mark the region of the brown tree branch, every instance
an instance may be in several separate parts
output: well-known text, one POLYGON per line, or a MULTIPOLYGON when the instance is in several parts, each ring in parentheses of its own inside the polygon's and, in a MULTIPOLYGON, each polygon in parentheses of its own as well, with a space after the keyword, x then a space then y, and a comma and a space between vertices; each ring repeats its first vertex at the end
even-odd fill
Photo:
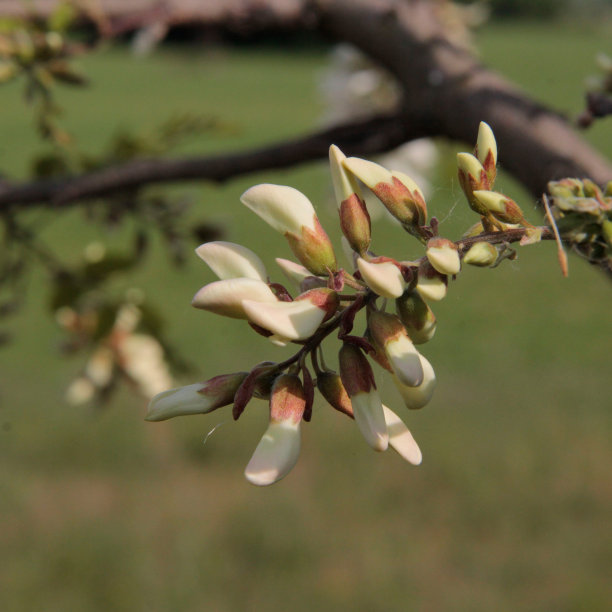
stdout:
MULTIPOLYGON (((82 199, 99 197, 125 189, 136 189, 147 184, 185 180, 223 181, 235 176, 264 169, 285 167, 327 156, 328 145, 334 142, 352 154, 370 154, 390 149, 414 137, 438 135, 472 144, 480 121, 487 121, 494 130, 501 153, 502 165, 538 198, 545 190, 548 181, 568 176, 589 177, 602 185, 612 178, 612 165, 578 136, 562 116, 536 102, 498 75, 480 65, 470 53, 452 42, 438 13, 439 3, 425 0, 321 0, 309 2, 305 0, 234 0, 224 3, 203 3, 169 0, 143 9, 145 15, 153 6, 162 7, 176 19, 192 10, 199 10, 200 18, 214 23, 230 14, 238 15, 254 29, 266 30, 289 11, 295 23, 316 28, 333 40, 350 42, 387 68, 397 77, 405 92, 401 108, 395 116, 354 123, 262 149, 215 157, 141 160, 89 174, 56 180, 4 186, 0 194, 0 205, 26 207, 39 203, 66 204, 82 199)), ((113 3, 105 0, 102 4, 109 6, 113 3)))
POLYGON ((391 149, 407 141, 425 135, 418 126, 408 122, 400 115, 383 115, 324 130, 292 141, 241 153, 207 157, 168 159, 142 159, 78 176, 29 182, 18 185, 4 184, 0 186, 0 208, 18 207, 22 209, 45 204, 64 206, 88 199, 98 198, 122 191, 137 189, 149 184, 194 180, 207 180, 220 183, 237 176, 272 168, 286 168, 327 156, 330 143, 336 143, 351 155, 368 155, 391 149))

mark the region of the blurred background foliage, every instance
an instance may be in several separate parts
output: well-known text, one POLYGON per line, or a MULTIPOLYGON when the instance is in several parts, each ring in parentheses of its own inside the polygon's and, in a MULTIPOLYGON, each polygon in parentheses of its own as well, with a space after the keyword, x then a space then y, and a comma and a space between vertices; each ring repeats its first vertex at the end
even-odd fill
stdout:
MULTIPOLYGON (((312 423, 304 427, 302 457, 293 472, 280 484, 264 490, 247 485, 241 474, 267 422, 266 403, 256 400, 237 424, 227 408, 206 416, 161 423, 143 423, 144 401, 122 386, 104 411, 66 405, 65 389, 82 368, 82 356, 58 357, 64 335, 49 314, 51 296, 45 270, 33 268, 22 309, 2 325, 16 340, 0 352, 0 604, 3 610, 81 611, 304 610, 609 610, 612 605, 612 481, 612 417, 610 393, 610 287, 600 274, 574 256, 567 281, 559 273, 553 244, 522 248, 519 259, 495 270, 465 269, 436 310, 439 331, 423 352, 434 365, 439 382, 433 401, 424 411, 404 415, 424 453, 423 465, 414 469, 392 454, 374 455, 348 420, 317 403, 312 423)), ((207 130, 176 143, 175 154, 238 150, 309 131, 323 115, 317 83, 329 57, 322 45, 164 46, 146 58, 135 58, 121 44, 79 59, 90 87, 61 90, 62 126, 91 154, 105 150, 111 134, 152 134, 173 114, 217 118, 231 130, 207 130)), ((198 240, 184 235, 185 264, 178 270, 168 258, 167 239, 158 231, 131 276, 114 275, 110 289, 119 296, 135 287, 155 303, 166 320, 164 333, 193 366, 185 384, 286 354, 238 322, 191 309, 190 298, 213 275, 189 250, 198 240)), ((476 42, 484 61, 523 86, 530 94, 573 116, 583 108, 583 83, 598 52, 608 51, 612 23, 600 22, 491 22, 477 34, 476 42)), ((220 227, 225 238, 258 251, 277 281, 273 257, 289 255, 285 242, 241 207, 238 196, 258 181, 289 184, 303 191, 318 205, 323 223, 339 246, 328 171, 324 163, 240 178, 221 186, 194 184, 164 189, 162 197, 190 201, 184 223, 220 227)), ((87 221, 88 213, 77 209, 61 214, 31 211, 26 221, 67 266, 79 266, 87 244, 103 240, 108 250, 124 250, 139 230, 137 218, 102 226, 87 221)), ((40 145, 22 101, 22 85, 13 81, 0 90, 0 165, 8 176, 25 176, 40 145)), ((456 238, 473 220, 454 177, 454 146, 440 141, 441 158, 428 204, 446 236, 456 238)), ((375 223, 373 249, 408 258, 416 245, 383 218, 375 223)), ((612 124, 602 120, 585 136, 605 154, 612 156, 612 124)), ((539 214, 519 186, 502 173, 500 189, 512 196, 535 223, 539 214)), ((398 402, 391 385, 379 377, 383 396, 392 407, 398 402)))

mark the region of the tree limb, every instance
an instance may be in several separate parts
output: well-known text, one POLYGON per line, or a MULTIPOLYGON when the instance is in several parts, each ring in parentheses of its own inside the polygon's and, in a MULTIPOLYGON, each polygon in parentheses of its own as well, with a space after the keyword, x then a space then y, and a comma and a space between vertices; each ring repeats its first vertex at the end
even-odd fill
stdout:
POLYGON ((18 207, 22 209, 40 205, 64 206, 88 199, 98 198, 122 191, 136 189, 149 184, 193 180, 207 180, 220 183, 237 176, 273 168, 284 168, 327 157, 330 143, 335 143, 348 153, 354 155, 367 155, 389 150, 407 141, 425 135, 418 126, 407 121, 401 114, 379 116, 320 131, 301 138, 271 146, 240 153, 216 156, 170 159, 141 159, 78 176, 29 182, 17 185, 3 184, 0 188, 0 208, 18 207))
MULTIPOLYGON (((502 165, 537 198, 544 192, 548 181, 564 177, 589 177, 601 185, 612 178, 612 165, 582 139, 562 116, 538 103, 495 73, 480 65, 468 51, 452 42, 438 11, 441 3, 424 0, 321 0, 310 2, 303 0, 232 0, 227 6, 240 9, 241 20, 264 30, 279 21, 273 17, 289 7, 295 23, 316 28, 332 40, 350 42, 391 71, 398 79, 404 91, 402 106, 394 116, 380 117, 324 131, 299 139, 247 152, 202 158, 138 160, 89 174, 55 180, 4 186, 0 194, 0 206, 29 207, 37 203, 63 205, 149 184, 185 180, 210 180, 218 182, 247 173, 272 168, 286 167, 327 156, 328 145, 334 142, 352 154, 370 154, 390 149, 413 137, 442 136, 472 144, 481 120, 487 121, 494 130, 501 153, 502 165)), ((213 13, 222 3, 191 3, 185 5, 207 7, 213 22, 227 12, 213 13)), ((158 4, 169 10, 182 4, 177 0, 158 4)))

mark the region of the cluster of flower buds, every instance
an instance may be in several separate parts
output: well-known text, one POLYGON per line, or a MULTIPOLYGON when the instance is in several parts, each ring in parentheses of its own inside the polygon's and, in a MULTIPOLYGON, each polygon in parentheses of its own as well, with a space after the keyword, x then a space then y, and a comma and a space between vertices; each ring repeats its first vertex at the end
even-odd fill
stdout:
POLYGON ((295 298, 284 285, 270 281, 262 260, 248 248, 228 242, 208 242, 195 251, 220 279, 205 285, 193 298, 194 307, 249 322, 250 327, 279 346, 293 343, 299 348, 293 356, 281 362, 264 361, 250 370, 218 376, 205 382, 163 392, 151 401, 146 420, 159 421, 181 415, 204 414, 230 404, 237 420, 253 397, 269 401, 269 424, 246 469, 246 479, 257 485, 270 485, 285 476, 295 464, 299 453, 301 423, 311 420, 316 389, 330 406, 353 419, 367 443, 378 452, 390 447, 415 466, 421 462, 421 451, 401 418, 381 402, 370 359, 389 372, 407 409, 420 409, 430 401, 436 383, 433 367, 417 348, 431 339, 436 331, 436 318, 429 304, 445 297, 448 284, 461 270, 462 262, 488 267, 499 260, 499 251, 487 238, 511 224, 528 225, 517 205, 509 198, 491 191, 495 179, 497 150, 491 129, 484 122, 480 127, 475 154, 459 154, 459 177, 471 207, 481 216, 480 232, 473 229, 469 238, 455 242, 438 235, 437 219, 428 220, 427 205, 420 189, 409 176, 362 159, 346 157, 335 145, 330 148, 330 166, 342 234, 352 268, 340 268, 330 240, 307 197, 291 187, 263 184, 248 189, 241 198, 243 204, 285 237, 297 260, 275 259, 282 271, 299 290, 295 298), (364 184, 417 241, 426 252, 417 260, 401 261, 371 252, 371 222, 361 190, 364 184), (321 343, 334 333, 341 342, 338 373, 325 366, 321 343), (365 332, 361 335, 352 334, 358 312, 365 313, 365 332))
POLYGON ((551 196, 552 212, 561 235, 566 242, 575 246, 578 251, 594 263, 608 261, 608 267, 612 267, 612 180, 603 190, 592 181, 588 179, 567 178, 559 181, 550 182, 547 187, 551 196))

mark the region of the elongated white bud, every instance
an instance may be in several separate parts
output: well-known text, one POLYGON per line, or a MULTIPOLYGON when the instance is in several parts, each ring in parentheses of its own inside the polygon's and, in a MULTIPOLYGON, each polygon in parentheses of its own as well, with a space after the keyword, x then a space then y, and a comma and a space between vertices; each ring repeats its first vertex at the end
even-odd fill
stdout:
POLYGON ((155 396, 149 404, 145 421, 161 421, 178 416, 207 413, 233 402, 236 391, 247 375, 246 371, 233 374, 221 375, 213 378, 203 383, 197 383, 165 391, 155 396))
POLYGON ((232 318, 244 319, 248 318, 243 306, 243 301, 248 300, 259 302, 274 303, 278 301, 275 295, 265 282, 247 278, 235 278, 224 280, 216 281, 205 286, 194 296, 192 303, 194 307, 232 318))
POLYGON ((260 258, 251 250, 241 245, 223 241, 206 242, 199 246, 195 252, 221 280, 244 277, 259 280, 263 282, 267 282, 267 275, 265 267, 260 258))
POLYGON ((420 449, 410 431, 397 414, 383 404, 383 410, 389 438, 389 446, 393 448, 400 456, 413 465, 420 465, 422 461, 422 454, 420 449))
POLYGON ((357 265, 363 280, 371 290, 383 297, 394 298, 401 296, 405 288, 405 282, 399 268, 391 262, 371 263, 360 257, 357 260, 357 265))
POLYGON ((489 186, 492 187, 496 177, 497 151, 497 146, 495 137, 491 128, 486 122, 480 122, 477 139, 475 154, 483 166, 487 175, 489 186))
POLYGON ((311 203, 306 196, 292 187, 267 184, 253 186, 242 195, 241 200, 244 204, 270 225, 285 235, 293 252, 303 265, 315 275, 325 276, 330 272, 336 271, 337 267, 334 251, 329 238, 322 227, 311 203))
POLYGON ((381 399, 376 389, 372 370, 367 360, 358 348, 353 345, 345 343, 341 349, 339 356, 340 374, 343 385, 350 399, 354 418, 364 438, 373 449, 379 451, 385 451, 388 445, 388 436, 381 399))
POLYGON ((300 235, 304 226, 314 231, 316 214, 313 206, 309 199, 297 189, 287 186, 268 184, 262 184, 250 187, 241 197, 241 202, 254 212, 274 229, 284 234, 288 232, 300 235))
POLYGON ((278 377, 272 388, 270 400, 270 423, 248 464, 245 473, 246 478, 253 484, 260 486, 265 486, 275 483, 289 473, 296 463, 299 456, 301 442, 300 437, 300 425, 306 405, 306 396, 301 382, 297 376, 286 374, 278 377))
POLYGON ((361 193, 357 182, 352 174, 347 172, 343 165, 343 161, 347 159, 343 152, 335 145, 331 145, 329 151, 330 168, 335 197, 337 205, 340 206, 340 203, 354 194, 361 197, 361 193))

